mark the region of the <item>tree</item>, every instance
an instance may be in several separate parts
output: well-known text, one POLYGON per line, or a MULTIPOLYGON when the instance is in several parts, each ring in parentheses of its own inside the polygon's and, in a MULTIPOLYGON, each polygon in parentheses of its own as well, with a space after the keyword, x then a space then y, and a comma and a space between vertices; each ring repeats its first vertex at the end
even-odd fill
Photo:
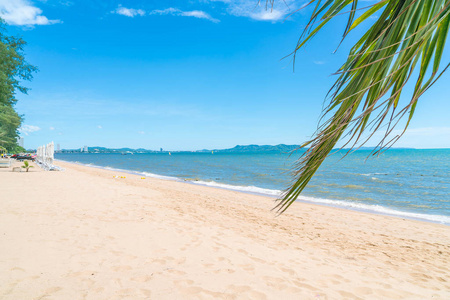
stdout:
POLYGON ((17 130, 20 126, 22 119, 17 113, 11 105, 7 105, 3 104, 4 105, 0 105, 0 145, 10 150, 16 145, 16 141, 18 134, 17 130))
POLYGON ((379 130, 384 130, 384 136, 374 150, 373 155, 390 147, 401 137, 407 128, 414 113, 418 100, 441 76, 447 69, 450 64, 441 67, 440 63, 449 28, 450 16, 450 0, 382 0, 362 8, 358 0, 311 0, 307 5, 315 4, 310 20, 298 42, 294 55, 332 19, 344 13, 348 13, 348 22, 343 34, 343 41, 350 32, 363 23, 375 18, 376 20, 351 49, 346 61, 337 72, 338 78, 329 91, 329 102, 322 112, 322 118, 315 136, 300 147, 309 147, 298 161, 295 173, 296 181, 282 196, 276 207, 279 213, 284 212, 299 196, 325 159, 335 147, 339 140, 344 139, 344 147, 348 146, 352 149, 365 143, 379 130), (411 98, 404 106, 400 105, 400 97, 405 86, 412 78, 416 78, 411 98), (392 132, 401 119, 406 116, 405 123, 402 133, 392 137, 392 132), (356 14, 363 12, 357 19, 356 14))
POLYGON ((37 71, 37 68, 27 63, 24 58, 23 49, 26 44, 21 38, 7 36, 4 21, 0 19, 0 145, 10 150, 17 147, 18 128, 20 127, 22 120, 22 116, 18 115, 14 108, 14 104, 18 101, 15 97, 16 92, 19 91, 26 94, 28 89, 20 84, 20 80, 31 80, 33 72, 37 71))

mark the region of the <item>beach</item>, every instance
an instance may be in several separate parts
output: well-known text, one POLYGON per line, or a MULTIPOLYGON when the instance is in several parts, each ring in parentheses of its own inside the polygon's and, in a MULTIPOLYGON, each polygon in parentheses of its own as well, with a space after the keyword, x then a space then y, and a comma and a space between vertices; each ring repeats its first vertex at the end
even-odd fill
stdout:
POLYGON ((0 208, 0 299, 450 299, 450 226, 296 202, 280 217, 270 210, 274 207, 274 198, 174 181, 152 178, 62 162, 56 162, 64 171, 47 173, 36 166, 28 172, 13 172, 0 168, 1 195, 0 208))

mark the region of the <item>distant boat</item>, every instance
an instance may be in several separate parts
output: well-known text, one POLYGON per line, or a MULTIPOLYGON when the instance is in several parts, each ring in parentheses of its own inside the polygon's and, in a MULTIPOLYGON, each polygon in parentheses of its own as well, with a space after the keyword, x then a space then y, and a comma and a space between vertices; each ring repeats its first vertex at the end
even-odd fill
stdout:
POLYGON ((170 151, 169 154, 170 155, 171 155, 170 151))
POLYGON ((214 151, 212 151, 212 154, 214 154, 214 151))

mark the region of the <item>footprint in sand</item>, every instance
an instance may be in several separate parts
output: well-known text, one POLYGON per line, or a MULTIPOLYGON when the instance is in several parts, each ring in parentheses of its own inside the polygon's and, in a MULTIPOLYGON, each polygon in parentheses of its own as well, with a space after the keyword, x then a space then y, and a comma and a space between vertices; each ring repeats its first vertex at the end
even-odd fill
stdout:
POLYGON ((117 272, 119 272, 130 271, 132 268, 129 266, 115 266, 117 267, 112 267, 112 271, 113 270, 117 272))
POLYGON ((315 291, 318 289, 308 284, 301 282, 297 280, 294 280, 293 283, 298 287, 304 290, 305 289, 311 291, 315 291))
POLYGON ((282 271, 289 274, 290 276, 294 276, 296 273, 294 270, 286 268, 281 268, 282 271))
POLYGON ((11 271, 18 271, 25 272, 25 270, 19 267, 14 267, 9 270, 11 271))
POLYGON ((237 251, 243 254, 248 255, 248 252, 246 250, 242 249, 238 249, 237 251))
POLYGON ((224 261, 228 263, 229 264, 231 264, 231 260, 225 257, 220 257, 216 259, 221 262, 224 261))
POLYGON ((364 299, 359 297, 358 297, 355 295, 346 291, 342 291, 342 290, 337 292, 345 299, 364 299))
POLYGON ((214 270, 213 273, 216 274, 224 273, 229 274, 235 273, 235 270, 231 269, 227 268, 229 269, 225 269, 219 268, 221 269, 214 270))
POLYGON ((63 289, 60 287, 52 287, 47 289, 46 289, 44 293, 39 297, 38 298, 38 299, 42 299, 46 298, 59 291, 63 289))
POLYGON ((167 269, 167 273, 173 274, 176 275, 180 275, 182 276, 187 274, 186 272, 173 269, 169 269, 168 271, 167 269))
POLYGON ((154 263, 158 263, 164 265, 166 264, 166 260, 164 259, 153 259, 152 262, 154 263))
POLYGON ((139 282, 146 282, 150 281, 153 277, 152 278, 153 274, 153 273, 149 275, 136 276, 131 278, 132 281, 139 282))
POLYGON ((147 298, 150 298, 152 293, 151 292, 150 290, 144 289, 139 290, 141 291, 143 295, 147 298))
POLYGON ((368 295, 373 293, 373 290, 371 288, 365 287, 359 287, 355 289, 355 292, 359 295, 368 295))
POLYGON ((244 265, 240 265, 241 268, 246 271, 253 272, 255 270, 253 266, 251 264, 248 264, 244 265))

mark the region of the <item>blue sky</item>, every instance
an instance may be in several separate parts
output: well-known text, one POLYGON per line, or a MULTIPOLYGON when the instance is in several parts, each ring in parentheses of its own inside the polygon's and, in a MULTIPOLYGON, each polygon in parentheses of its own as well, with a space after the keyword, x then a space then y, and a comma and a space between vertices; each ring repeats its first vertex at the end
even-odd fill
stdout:
MULTIPOLYGON (((79 148, 85 145, 96 146, 178 150, 188 150, 232 147, 237 144, 299 144, 312 135, 316 127, 325 95, 334 81, 332 74, 345 59, 348 49, 364 28, 350 36, 337 53, 332 54, 339 43, 346 19, 337 20, 310 43, 297 57, 294 73, 292 58, 280 59, 292 51, 307 20, 309 9, 285 18, 306 1, 276 1, 272 11, 256 5, 258 0, 194 0, 188 1, 88 0, 0 0, 0 16, 8 22, 8 33, 23 37, 28 43, 25 51, 27 60, 40 68, 33 81, 23 83, 31 89, 28 95, 17 95, 19 101, 15 108, 26 117, 22 129, 26 148, 33 148, 51 141, 60 144, 62 148, 79 148)), ((450 130, 448 88, 449 75, 445 74, 437 84, 422 97, 409 131, 395 146, 425 148, 450 147, 450 130)), ((448 61, 450 56, 446 48, 443 61, 448 61)), ((377 144, 375 139, 367 145, 377 144)))

